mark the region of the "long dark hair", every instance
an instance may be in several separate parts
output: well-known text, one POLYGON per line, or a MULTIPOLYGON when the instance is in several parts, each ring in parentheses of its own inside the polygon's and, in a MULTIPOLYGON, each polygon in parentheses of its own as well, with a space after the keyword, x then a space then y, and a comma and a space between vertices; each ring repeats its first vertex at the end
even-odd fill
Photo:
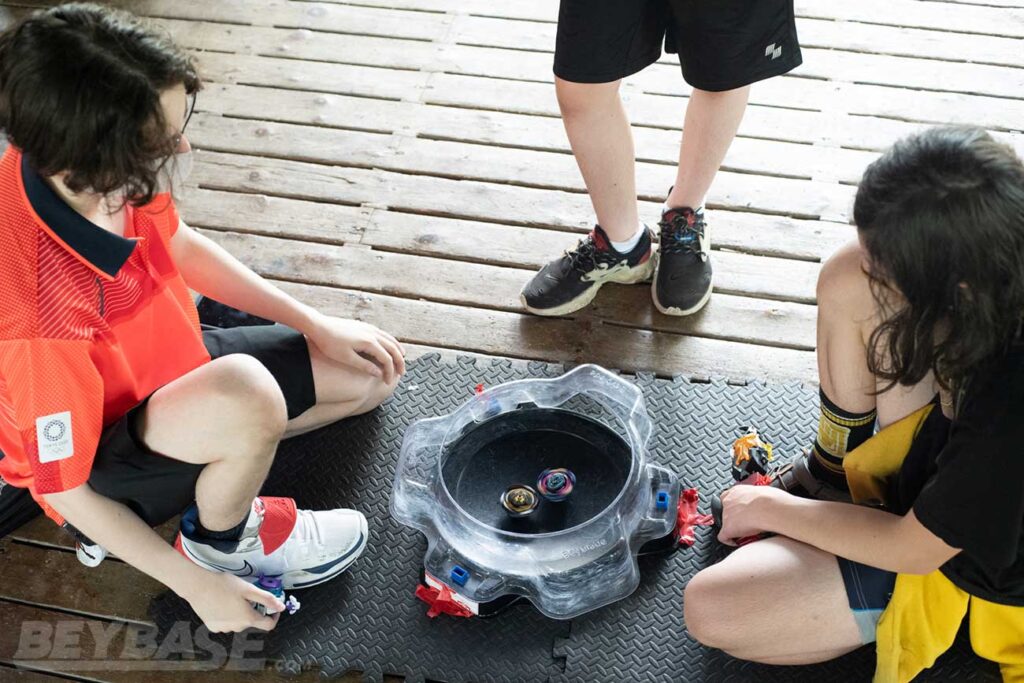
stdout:
POLYGON ((160 103, 160 91, 182 83, 189 94, 202 87, 192 60, 169 39, 144 27, 137 18, 123 11, 88 3, 72 3, 37 12, 0 33, 0 127, 13 145, 21 150, 35 170, 46 176, 66 172, 65 183, 72 192, 94 192, 105 195, 123 191, 128 201, 138 207, 150 202, 157 192, 158 170, 174 152, 175 143, 160 103))
POLYGON ((961 389, 970 376, 1001 356, 1015 336, 1019 336, 1024 304, 1024 164, 1014 151, 979 128, 937 127, 900 141, 866 169, 857 193, 853 215, 868 257, 872 289, 882 312, 882 322, 870 338, 869 366, 876 375, 895 384, 914 385, 931 371, 946 388, 961 389))

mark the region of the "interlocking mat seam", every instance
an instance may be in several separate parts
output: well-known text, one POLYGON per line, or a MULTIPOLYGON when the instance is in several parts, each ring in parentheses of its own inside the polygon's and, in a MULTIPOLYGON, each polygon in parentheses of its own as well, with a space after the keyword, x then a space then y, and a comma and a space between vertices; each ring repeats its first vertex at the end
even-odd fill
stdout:
MULTIPOLYGON (((376 411, 283 443, 265 489, 266 494, 292 496, 305 508, 355 507, 370 520, 371 540, 365 555, 342 577, 299 594, 303 607, 296 615, 282 618, 276 630, 265 637, 265 653, 292 673, 310 665, 330 677, 357 669, 370 681, 380 681, 385 673, 403 676, 414 682, 432 680, 459 683, 615 682, 869 681, 873 670, 873 650, 869 646, 833 662, 810 667, 770 667, 741 662, 698 645, 685 631, 682 616, 682 587, 695 572, 720 558, 722 551, 704 529, 694 548, 641 559, 643 576, 640 588, 628 599, 565 623, 546 619, 529 606, 516 607, 492 619, 426 618, 424 605, 414 598, 426 540, 391 519, 387 507, 404 429, 414 421, 450 412, 470 397, 476 384, 492 385, 524 377, 557 377, 564 368, 543 363, 430 355, 413 362, 395 395, 376 411)), ((783 458, 792 456, 812 436, 818 411, 816 390, 806 386, 659 379, 642 374, 634 378, 642 388, 655 428, 649 459, 678 471, 684 484, 699 488, 705 508, 707 495, 730 483, 725 449, 740 428, 753 423, 770 438, 783 458)), ((999 680, 992 666, 980 663, 963 638, 922 680, 935 681, 999 680)), ((187 605, 166 593, 153 601, 151 615, 162 628, 190 616, 187 605)), ((766 640, 783 636, 766 632, 766 640)))

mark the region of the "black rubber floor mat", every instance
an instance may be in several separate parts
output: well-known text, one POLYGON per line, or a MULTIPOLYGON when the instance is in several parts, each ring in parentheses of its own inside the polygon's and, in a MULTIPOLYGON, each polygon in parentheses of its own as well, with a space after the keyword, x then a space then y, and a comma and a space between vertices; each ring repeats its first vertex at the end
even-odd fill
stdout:
MULTIPOLYGON (((720 559, 725 552, 707 528, 699 530, 697 542, 691 550, 680 550, 669 558, 642 558, 643 582, 631 598, 573 620, 570 638, 557 644, 555 652, 566 659, 566 667, 557 680, 577 682, 715 682, 770 681, 782 683, 834 681, 870 681, 874 670, 873 645, 826 664, 803 667, 762 666, 738 660, 701 646, 684 631, 682 589, 696 572, 720 559)), ((753 424, 775 445, 780 457, 789 458, 805 444, 816 428, 818 397, 814 390, 793 385, 767 385, 758 383, 736 386, 721 382, 703 384, 642 378, 638 379, 656 426, 651 450, 652 459, 679 472, 683 482, 700 489, 703 507, 706 511, 708 493, 718 491, 731 482, 725 449, 740 427, 753 424)), ((964 638, 920 680, 945 681, 1000 680, 997 669, 972 654, 964 638)), ((766 639, 780 636, 766 632, 766 639)))
MULTIPOLYGON (((425 605, 414 597, 426 544, 424 537, 392 520, 388 508, 393 477, 405 427, 417 420, 451 411, 471 397, 477 383, 492 385, 515 378, 511 362, 495 362, 477 367, 471 359, 451 364, 430 356, 412 363, 395 396, 374 412, 283 443, 265 487, 265 494, 291 496, 307 509, 357 508, 368 517, 371 537, 366 553, 340 578, 297 594, 303 605, 296 615, 283 617, 276 629, 265 637, 265 654, 291 671, 311 666, 332 677, 351 670, 362 671, 367 679, 379 681, 385 673, 403 676, 412 681, 488 682, 529 683, 551 680, 562 670, 562 662, 553 657, 554 640, 568 636, 570 624, 547 619, 528 606, 514 607, 500 618, 486 620, 428 619, 425 605)), ((162 631, 190 615, 184 603, 167 593, 154 601, 150 613, 162 631)), ((561 369, 537 364, 529 367, 529 375, 556 377, 561 369)))
MULTIPOLYGON (((747 664, 698 646, 686 633, 682 621, 682 590, 687 579, 722 552, 705 531, 693 549, 642 559, 644 571, 641 588, 629 599, 567 623, 545 619, 527 604, 488 620, 427 619, 425 606, 413 597, 425 548, 424 538, 391 520, 388 509, 392 478, 405 428, 415 420, 449 412, 468 398, 477 383, 491 385, 529 376, 550 377, 561 374, 561 368, 539 363, 520 364, 459 358, 456 363, 429 356, 412 363, 396 395, 375 412, 283 443, 265 489, 266 494, 293 496, 305 508, 356 507, 370 519, 371 542, 364 556, 343 577, 301 593, 302 609, 265 638, 265 655, 282 662, 286 671, 314 666, 330 677, 352 670, 364 671, 368 680, 380 680, 383 674, 402 675, 412 681, 487 682, 754 681, 867 681, 872 673, 872 653, 869 648, 827 665, 803 668, 764 667, 747 664)), ((793 454, 812 432, 817 411, 817 392, 799 386, 707 384, 639 377, 655 426, 651 460, 677 468, 686 484, 697 486, 703 494, 720 488, 729 478, 724 449, 740 427, 754 423, 786 454, 793 454)), ((961 681, 992 672, 960 646, 928 680, 961 681)), ((150 613, 163 631, 190 614, 185 604, 167 593, 154 601, 150 613)))

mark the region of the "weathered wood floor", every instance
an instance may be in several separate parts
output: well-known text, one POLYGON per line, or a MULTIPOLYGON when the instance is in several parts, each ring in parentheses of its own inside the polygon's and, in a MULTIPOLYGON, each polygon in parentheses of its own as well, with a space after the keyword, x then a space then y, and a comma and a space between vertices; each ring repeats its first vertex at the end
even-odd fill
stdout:
MULTIPOLYGON (((1024 0, 797 0, 805 64, 792 75, 757 84, 740 133, 708 199, 715 243, 716 289, 708 309, 691 319, 670 319, 654 312, 646 287, 607 287, 592 307, 571 319, 543 320, 522 313, 517 292, 533 271, 588 231, 593 215, 558 116, 551 74, 557 4, 556 0, 121 0, 116 3, 149 17, 198 54, 207 83, 188 133, 198 151, 196 171, 180 202, 185 219, 298 297, 331 312, 379 324, 418 350, 429 348, 568 362, 594 362, 626 370, 695 377, 815 381, 815 279, 822 260, 854 234, 849 222, 855 186, 865 165, 897 137, 936 123, 981 124, 1024 151, 1024 0)), ((32 683, 65 679, 115 682, 145 680, 270 681, 274 673, 187 675, 76 671, 72 663, 50 662, 40 674, 10 669, 20 623, 30 619, 54 623, 70 614, 96 623, 147 622, 146 605, 158 587, 115 560, 86 571, 49 526, 39 519, 0 544, 0 679, 32 683)), ((664 191, 672 181, 687 93, 673 58, 667 57, 623 86, 636 137, 638 184, 644 219, 654 223, 664 191)), ((51 0, 3 1, 5 20, 51 0)))

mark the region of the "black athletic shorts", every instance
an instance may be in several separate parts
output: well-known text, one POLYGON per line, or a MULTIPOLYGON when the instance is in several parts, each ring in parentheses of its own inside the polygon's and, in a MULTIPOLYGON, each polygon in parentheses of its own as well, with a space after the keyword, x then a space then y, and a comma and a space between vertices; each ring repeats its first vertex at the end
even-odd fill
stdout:
POLYGON ((695 88, 710 91, 730 90, 790 71, 803 63, 796 28, 793 0, 561 0, 554 63, 554 74, 567 81, 583 83, 602 83, 614 81, 640 71, 660 58, 664 41, 665 51, 679 54, 684 79, 695 88))
POLYGON ((859 629, 864 644, 875 642, 877 634, 877 624, 890 601, 895 587, 896 573, 868 566, 841 557, 837 559, 846 591, 849 605, 859 629))
MULTIPOLYGON (((157 526, 179 514, 193 502, 196 482, 204 466, 182 462, 153 452, 145 447, 136 431, 136 423, 145 401, 130 411, 121 419, 106 428, 101 438, 88 483, 98 493, 126 505, 151 526, 157 526)), ((260 361, 276 379, 284 395, 290 420, 316 405, 315 388, 307 341, 301 333, 281 325, 204 330, 203 339, 212 359, 235 353, 249 355, 260 361)))

